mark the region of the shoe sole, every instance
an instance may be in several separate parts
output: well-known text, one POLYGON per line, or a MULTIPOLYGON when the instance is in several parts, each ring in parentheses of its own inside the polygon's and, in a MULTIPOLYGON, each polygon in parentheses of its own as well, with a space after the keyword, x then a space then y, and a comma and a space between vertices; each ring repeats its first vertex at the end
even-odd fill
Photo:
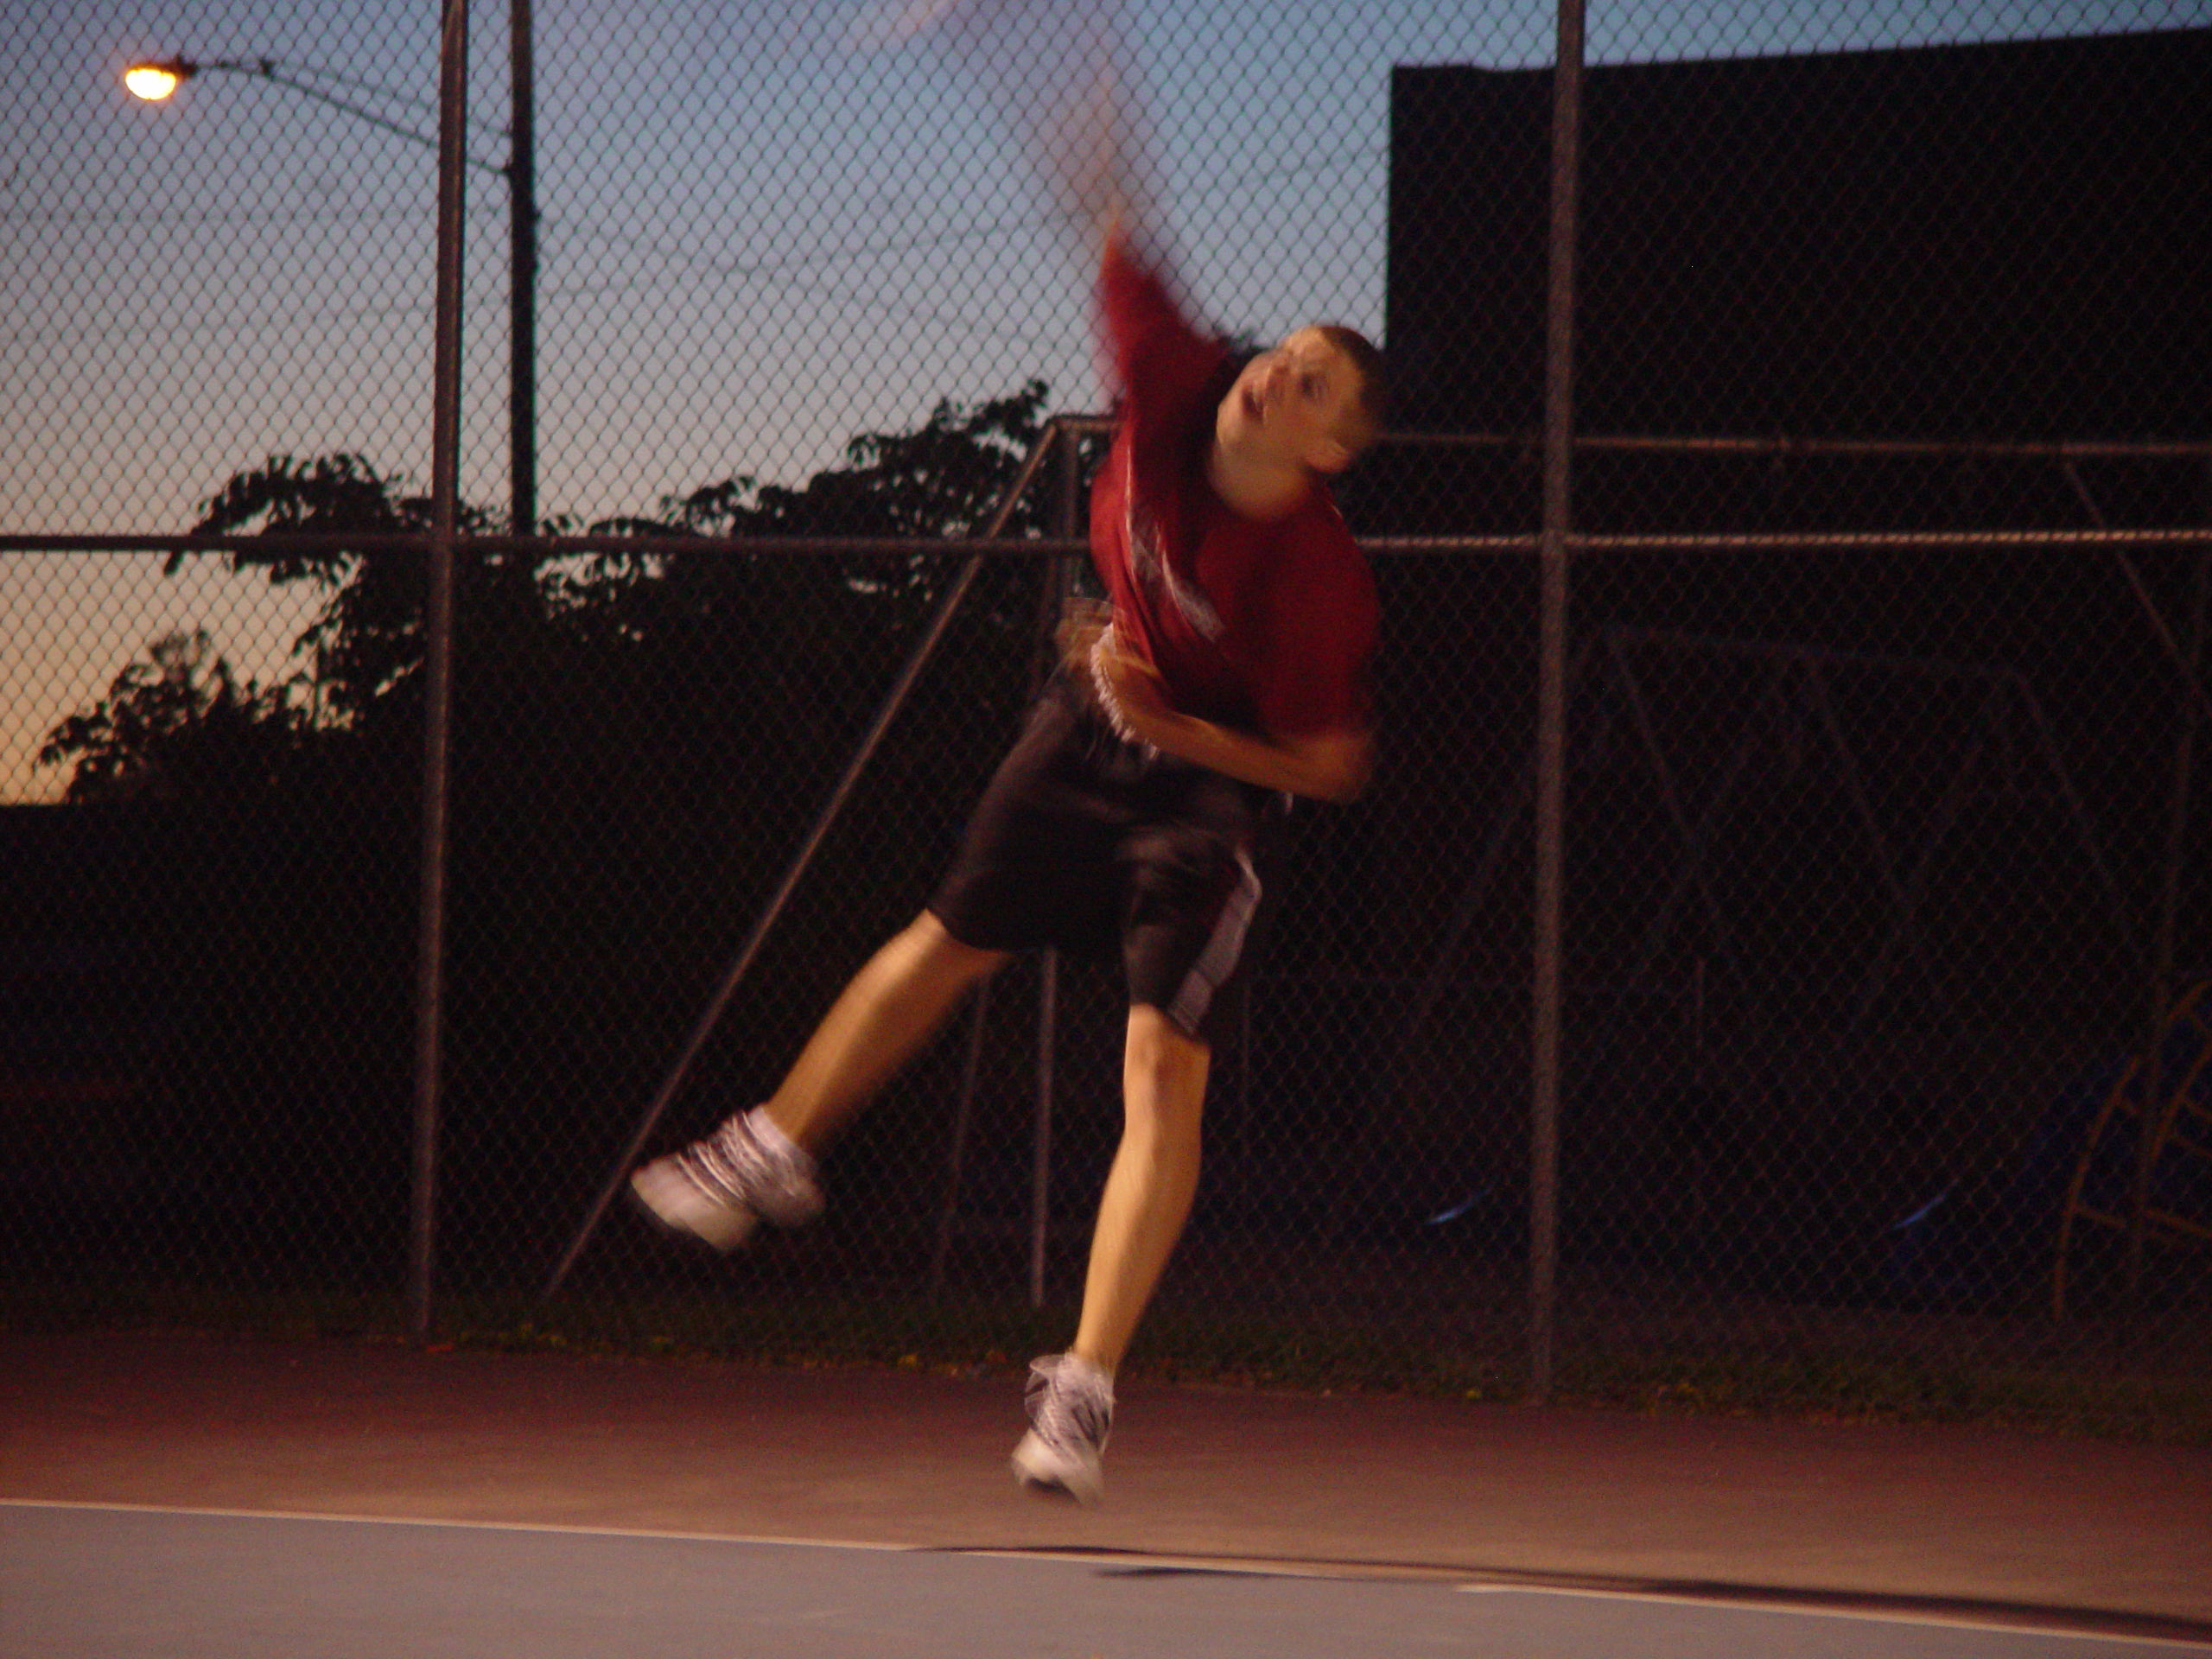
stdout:
POLYGON ((624 1189, 632 1207, 664 1236, 727 1255, 745 1243, 758 1225, 758 1217, 745 1212, 734 1213, 725 1238, 704 1230, 664 1210, 650 1194, 649 1164, 632 1173, 624 1189))
POLYGON ((1103 1497, 1103 1473, 1096 1469, 1087 1471, 1064 1468, 1033 1432, 1018 1445, 1009 1462, 1016 1479, 1024 1490, 1040 1497, 1072 1503, 1085 1508, 1097 1503, 1103 1497))

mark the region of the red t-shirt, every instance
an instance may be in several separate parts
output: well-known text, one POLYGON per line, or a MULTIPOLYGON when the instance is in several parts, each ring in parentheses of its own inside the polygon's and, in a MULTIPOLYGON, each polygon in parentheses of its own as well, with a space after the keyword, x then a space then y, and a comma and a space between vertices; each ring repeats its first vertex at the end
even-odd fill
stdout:
POLYGON ((1377 605, 1371 572, 1321 480, 1288 515, 1268 521, 1244 518, 1220 499, 1205 476, 1227 351, 1194 331, 1156 276, 1131 259, 1117 240, 1110 241, 1100 278, 1103 325, 1124 404, 1118 431, 1093 493, 1090 543, 1093 560, 1114 605, 1116 635, 1160 673, 1170 704, 1180 712, 1248 733, 1287 738, 1366 725, 1370 716, 1365 668, 1376 633, 1377 605))

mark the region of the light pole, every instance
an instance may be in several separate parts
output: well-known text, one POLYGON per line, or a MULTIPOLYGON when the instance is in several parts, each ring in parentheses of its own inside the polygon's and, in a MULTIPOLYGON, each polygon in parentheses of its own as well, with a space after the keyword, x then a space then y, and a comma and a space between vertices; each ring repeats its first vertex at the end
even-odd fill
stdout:
MULTIPOLYGON (((537 213, 534 189, 534 96, 530 0, 511 0, 512 109, 509 160, 502 165, 465 156, 467 164, 505 180, 510 214, 510 372, 511 531, 517 535, 534 534, 537 522, 535 375, 537 213)), ((184 82, 208 72, 231 73, 265 80, 349 114, 410 143, 436 150, 440 141, 297 77, 295 68, 267 57, 197 60, 181 57, 134 63, 124 72, 124 85, 136 97, 154 103, 168 98, 184 82)), ((307 71, 340 85, 363 85, 323 71, 307 71)))
POLYGON ((224 68, 275 80, 438 151, 437 262, 431 481, 433 509, 424 616, 424 748, 422 874, 417 964, 415 1102, 408 1282, 410 1326, 418 1341, 428 1339, 432 1322, 443 1008, 447 816, 453 637, 454 570, 457 538, 461 395, 462 245, 466 169, 469 164, 501 173, 508 179, 516 256, 512 265, 514 318, 511 381, 514 531, 526 535, 535 530, 533 410, 535 218, 530 143, 529 0, 512 0, 516 58, 514 148, 506 168, 491 168, 465 154, 468 0, 442 0, 438 137, 431 140, 320 89, 276 74, 273 60, 234 59, 200 66, 183 60, 133 65, 124 78, 134 95, 159 99, 203 68, 224 68))

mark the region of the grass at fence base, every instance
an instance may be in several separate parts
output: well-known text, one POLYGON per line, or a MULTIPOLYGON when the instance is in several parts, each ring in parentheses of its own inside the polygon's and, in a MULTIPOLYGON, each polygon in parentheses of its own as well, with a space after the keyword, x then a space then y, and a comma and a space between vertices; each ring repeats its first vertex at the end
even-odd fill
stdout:
POLYGON ((1561 1363, 1554 1396, 1561 1402, 1667 1414, 1778 1416, 1823 1421, 1961 1424, 2183 1444, 2212 1445, 2212 1382, 2193 1377, 2094 1376, 2021 1368, 1980 1369, 1853 1355, 1771 1356, 1718 1353, 1630 1354, 1575 1356, 1561 1363))
MULTIPOLYGON (((1778 1354, 1687 1344, 1606 1350, 1563 1344, 1554 1368, 1554 1403, 1658 1414, 1786 1417, 1808 1421, 1975 1425, 2177 1444, 2212 1445, 2212 1376, 1923 1360, 1843 1351, 1778 1354)), ((1019 1379, 1030 1357, 1065 1344, 1074 1310, 995 1300, 817 1299, 748 1302, 706 1294, 575 1294, 546 1307, 528 1295, 451 1295, 439 1302, 434 1346, 683 1362, 733 1361, 790 1367, 867 1366, 1019 1379)), ((1150 1319, 1126 1370, 1144 1380, 1310 1392, 1388 1392, 1510 1404, 1527 1397, 1526 1355, 1508 1340, 1467 1344, 1376 1331, 1334 1329, 1163 1307, 1150 1319)), ((0 1331, 182 1331, 291 1339, 404 1341, 405 1312, 391 1295, 226 1293, 108 1285, 73 1289, 0 1287, 0 1331)))

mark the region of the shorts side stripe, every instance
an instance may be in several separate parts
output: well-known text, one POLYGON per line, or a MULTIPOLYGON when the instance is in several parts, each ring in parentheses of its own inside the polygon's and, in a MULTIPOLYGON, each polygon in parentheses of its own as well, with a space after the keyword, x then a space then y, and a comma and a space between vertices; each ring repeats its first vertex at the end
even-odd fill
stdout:
POLYGON ((1241 957, 1247 932, 1261 897, 1262 885, 1247 850, 1237 849, 1238 876, 1206 944, 1186 975, 1168 1013, 1181 1029, 1195 1036, 1201 1027, 1217 990, 1232 974, 1241 957))

